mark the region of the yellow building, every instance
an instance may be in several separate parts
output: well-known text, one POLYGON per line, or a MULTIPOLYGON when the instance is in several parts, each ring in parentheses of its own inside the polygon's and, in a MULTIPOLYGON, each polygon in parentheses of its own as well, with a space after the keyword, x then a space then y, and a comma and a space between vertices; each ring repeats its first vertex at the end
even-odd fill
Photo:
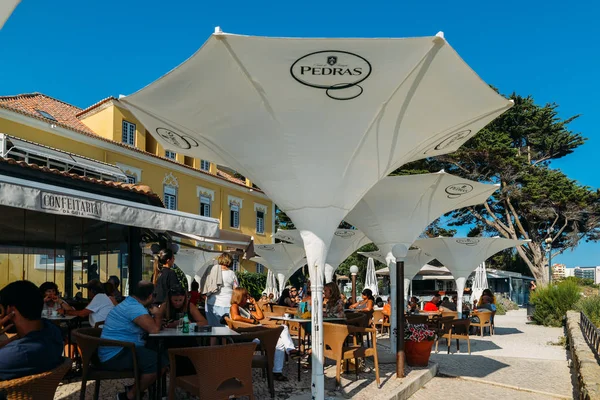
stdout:
MULTIPOLYGON (((274 205, 263 192, 248 180, 232 171, 209 162, 181 155, 164 148, 158 144, 139 121, 114 97, 107 98, 83 110, 67 103, 39 93, 0 97, 0 133, 71 153, 118 167, 126 176, 127 182, 146 185, 161 197, 165 207, 220 219, 221 228, 253 236, 256 244, 272 243, 275 220, 274 205)), ((23 262, 16 254, 8 255, 0 249, 0 270, 10 269, 10 260, 19 263, 23 262)), ((253 272, 263 272, 263 267, 247 260, 242 260, 241 265, 236 262, 235 268, 253 272)), ((31 157, 28 162, 60 169, 61 165, 31 157)), ((52 257, 39 257, 33 263, 43 263, 52 257)), ((106 262, 112 266, 117 264, 106 256, 106 262)), ((87 175, 95 172, 83 171, 87 175)))

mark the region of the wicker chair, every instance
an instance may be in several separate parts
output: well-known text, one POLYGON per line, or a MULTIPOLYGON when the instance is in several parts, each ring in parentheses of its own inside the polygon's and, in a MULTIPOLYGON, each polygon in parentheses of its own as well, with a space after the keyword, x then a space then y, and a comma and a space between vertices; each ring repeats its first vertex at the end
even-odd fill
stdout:
POLYGON ((429 316, 427 315, 407 315, 406 318, 407 323, 412 324, 426 324, 429 320, 429 316))
MULTIPOLYGON (((376 376, 376 382, 380 387, 379 369, 376 340, 376 330, 373 328, 364 328, 340 324, 323 323, 324 350, 325 357, 336 361, 336 384, 339 388, 341 384, 340 376, 342 367, 343 360, 355 359, 355 365, 358 365, 357 358, 373 357, 376 376), (346 345, 346 338, 352 334, 360 336, 371 333, 373 333, 373 339, 372 346, 368 347, 364 347, 357 344, 346 345)), ((356 368, 356 374, 358 379, 358 368, 356 368)))
POLYGON ((232 396, 239 397, 244 395, 254 400, 252 378, 252 360, 256 347, 256 343, 238 343, 229 345, 192 348, 181 348, 169 349, 170 371, 169 400, 176 400, 175 387, 180 387, 184 390, 204 400, 228 399, 232 396), (190 359, 197 371, 196 375, 182 376, 176 377, 176 364, 175 359, 177 355, 190 359))
POLYGON ((0 398, 10 400, 53 400, 57 387, 64 376, 72 366, 72 360, 66 357, 62 364, 53 370, 38 374, 14 379, 5 381, 0 381, 0 398))
POLYGON ((100 383, 101 380, 109 380, 131 378, 135 379, 136 397, 137 400, 141 400, 141 395, 139 392, 139 379, 140 373, 137 364, 135 344, 130 342, 124 342, 99 338, 103 330, 99 328, 81 328, 73 332, 80 350, 82 361, 82 383, 80 393, 80 399, 84 400, 86 393, 86 385, 89 380, 95 380, 95 387, 94 400, 99 399, 100 383), (100 362, 97 355, 98 346, 111 346, 127 348, 131 349, 133 360, 133 370, 125 371, 113 371, 105 370, 100 368, 100 362))
POLYGON ((260 342, 259 347, 262 354, 253 356, 252 364, 252 368, 262 369, 266 376, 271 396, 273 399, 275 396, 273 370, 273 365, 277 343, 284 328, 282 326, 272 327, 255 327, 243 327, 233 329, 241 334, 237 338, 250 342, 257 338, 260 342))
POLYGON ((478 317, 479 322, 475 322, 471 321, 471 326, 479 329, 482 338, 484 334, 484 328, 489 328, 491 337, 492 331, 492 324, 491 319, 492 321, 493 312, 484 311, 480 311, 473 314, 473 317, 478 317))
POLYGON ((456 319, 452 316, 448 316, 440 318, 439 322, 439 326, 437 330, 437 336, 436 343, 435 352, 438 353, 438 347, 440 339, 447 339, 448 355, 450 352, 450 346, 451 336, 452 322, 456 319))
POLYGON ((457 343, 457 350, 460 351, 460 347, 459 340, 467 340, 468 347, 468 351, 469 355, 471 354, 470 345, 469 329, 471 322, 469 319, 463 319, 459 320, 454 320, 450 322, 451 324, 450 337, 448 343, 449 348, 452 339, 456 339, 457 343))
POLYGON ((290 312, 288 311, 289 307, 286 306, 272 305, 272 312, 278 316, 283 316, 284 314, 290 312))

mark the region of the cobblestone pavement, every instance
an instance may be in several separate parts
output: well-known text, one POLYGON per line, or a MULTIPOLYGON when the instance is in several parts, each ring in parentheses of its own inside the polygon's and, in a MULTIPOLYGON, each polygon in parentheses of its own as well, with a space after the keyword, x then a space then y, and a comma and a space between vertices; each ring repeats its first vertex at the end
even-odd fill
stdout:
MULTIPOLYGON (((548 328, 527 323, 525 310, 510 311, 504 316, 496 316, 496 327, 494 336, 471 336, 471 356, 467 351, 467 343, 460 340, 460 352, 457 352, 456 341, 451 344, 451 354, 447 354, 446 343, 440 342, 439 353, 431 355, 431 360, 439 364, 439 374, 477 379, 479 382, 439 377, 433 380, 413 396, 415 399, 426 398, 428 392, 433 394, 432 388, 438 388, 442 385, 448 385, 461 392, 470 387, 485 386, 484 391, 479 393, 502 392, 506 397, 521 398, 535 398, 533 393, 500 387, 484 383, 489 382, 553 394, 559 397, 574 398, 567 352, 563 346, 551 343, 558 343, 565 330, 561 328, 548 328)), ((469 392, 480 392, 469 388, 469 392)), ((538 394, 542 398, 549 398, 538 394)))

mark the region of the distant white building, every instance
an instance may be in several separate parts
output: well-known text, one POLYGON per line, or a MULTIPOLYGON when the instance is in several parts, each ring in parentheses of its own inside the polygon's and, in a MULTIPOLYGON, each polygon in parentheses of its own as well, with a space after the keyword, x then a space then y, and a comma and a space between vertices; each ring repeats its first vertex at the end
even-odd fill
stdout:
POLYGON ((574 276, 585 279, 592 279, 596 285, 597 284, 600 283, 600 266, 596 266, 580 267, 578 266, 574 268, 574 276))
POLYGON ((566 276, 566 268, 565 264, 553 264, 552 269, 552 279, 555 280, 561 280, 565 278, 566 276))
POLYGON ((570 277, 576 276, 575 275, 575 268, 571 268, 567 267, 566 269, 565 267, 565 278, 570 277))

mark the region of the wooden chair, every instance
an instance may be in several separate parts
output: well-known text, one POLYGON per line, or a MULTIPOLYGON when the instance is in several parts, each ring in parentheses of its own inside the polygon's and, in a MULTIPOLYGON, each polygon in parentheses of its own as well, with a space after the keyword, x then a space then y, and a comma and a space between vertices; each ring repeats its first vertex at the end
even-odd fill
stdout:
POLYGON ((241 339, 247 342, 251 342, 255 339, 260 340, 259 348, 262 354, 253 356, 252 363, 252 368, 262 369, 266 376, 271 396, 271 398, 275 398, 273 370, 273 365, 277 343, 284 328, 282 326, 270 327, 255 327, 248 327, 238 328, 234 329, 241 335, 235 338, 237 339, 241 339))
POLYGON ((456 319, 452 316, 446 316, 439 319, 439 326, 437 331, 437 335, 435 352, 438 353, 438 346, 440 339, 447 339, 448 355, 450 352, 450 348, 451 334, 452 322, 456 319))
POLYGON ((373 327, 377 329, 377 327, 381 327, 381 329, 380 334, 383 335, 384 328, 387 327, 389 332, 390 323, 385 321, 385 315, 384 315, 382 310, 375 310, 373 314, 373 327))
POLYGON ((216 346, 192 348, 181 348, 169 349, 170 371, 169 400, 176 400, 176 387, 180 387, 184 390, 202 399, 210 400, 215 399, 228 399, 233 396, 237 397, 246 396, 254 400, 252 378, 252 360, 257 344, 252 343, 239 343, 222 346, 216 346), (181 356, 190 359, 197 371, 195 375, 182 376, 176 377, 176 367, 175 356, 181 356))
MULTIPOLYGON (((272 312, 278 316, 282 316, 286 313, 289 313, 288 309, 290 308, 286 306, 272 305, 272 312)), ((293 311, 294 315, 296 311, 293 311)))
POLYGON ((72 360, 66 357, 62 364, 53 370, 33 375, 0 382, 0 398, 10 400, 50 400, 54 399, 55 393, 58 385, 62 379, 72 366, 72 360))
POLYGON ((137 365, 135 343, 104 339, 100 338, 102 331, 100 328, 81 328, 73 332, 80 350, 82 361, 82 377, 80 395, 80 400, 85 400, 87 384, 88 380, 95 380, 95 386, 94 399, 98 400, 100 389, 100 382, 103 380, 109 380, 131 378, 135 379, 136 397, 137 400, 141 400, 141 394, 139 391, 139 380, 140 372, 137 365), (102 369, 97 353, 98 346, 110 346, 126 348, 130 348, 133 359, 133 370, 115 371, 102 369))
POLYGON ((412 324, 425 324, 429 321, 429 316, 427 315, 407 315, 406 318, 407 323, 412 324))
MULTIPOLYGON (((343 360, 355 359, 355 365, 358 365, 358 358, 373 357, 375 366, 376 382, 380 388, 379 366, 378 362, 376 338, 376 330, 373 328, 364 328, 340 324, 323 323, 324 350, 325 357, 336 361, 336 384, 339 388, 341 384, 340 374, 343 360), (350 334, 361 335, 372 333, 373 340, 372 346, 364 347, 355 343, 350 345, 346 345, 346 339, 350 334)), ((356 368, 356 375, 358 379, 358 368, 356 368)))
POLYGON ((493 312, 484 311, 480 311, 473 314, 473 317, 478 317, 479 322, 471 322, 471 326, 478 328, 480 332, 481 338, 484 334, 484 328, 489 328, 491 337, 492 325, 491 321, 493 314, 493 312))
POLYGON ((460 350, 459 340, 467 340, 468 346, 468 351, 469 355, 471 354, 470 345, 469 331, 471 323, 469 319, 462 319, 456 320, 451 321, 450 339, 448 342, 449 347, 452 339, 456 339, 457 345, 457 351, 461 351, 460 350))
POLYGON ((455 319, 459 318, 458 317, 458 312, 456 311, 442 311, 442 317, 446 317, 451 316, 455 319))

